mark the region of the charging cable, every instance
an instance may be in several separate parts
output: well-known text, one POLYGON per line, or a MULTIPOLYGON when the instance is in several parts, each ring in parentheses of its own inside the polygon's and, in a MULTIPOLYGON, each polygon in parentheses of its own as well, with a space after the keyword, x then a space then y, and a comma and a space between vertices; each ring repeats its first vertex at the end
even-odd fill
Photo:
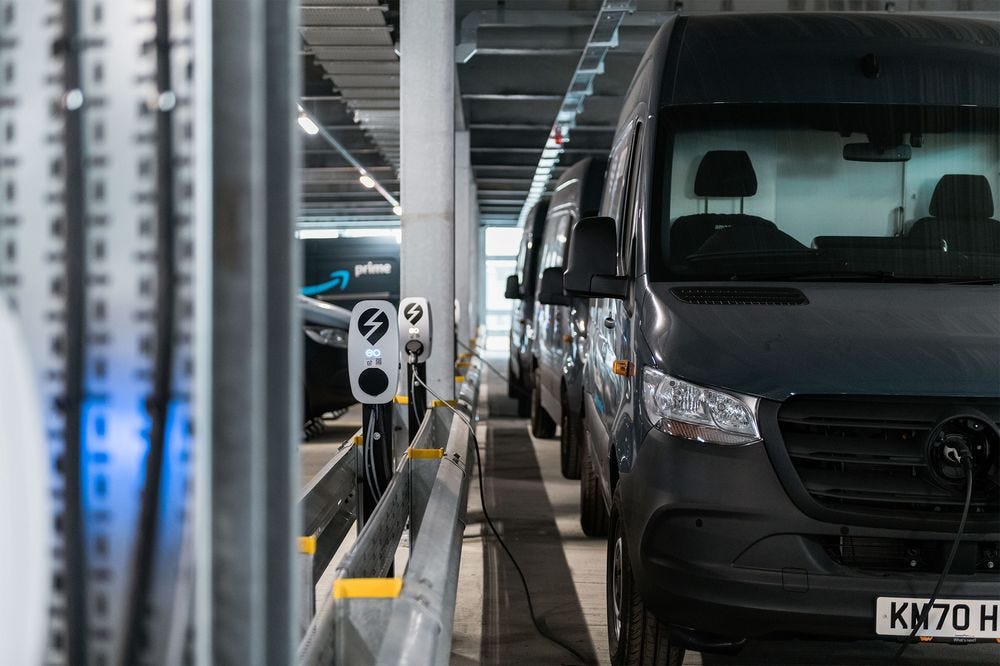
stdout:
POLYGON ((944 582, 949 574, 958 550, 965 528, 971 504, 973 484, 973 471, 972 452, 965 444, 960 443, 956 446, 966 478, 966 496, 961 519, 943 570, 938 579, 932 594, 930 598, 923 608, 909 635, 900 646, 893 658, 892 663, 897 662, 902 656, 907 648, 916 636, 919 628, 927 624, 930 611, 937 599, 944 582))
POLYGON ((437 394, 424 382, 420 378, 416 378, 417 382, 421 384, 432 396, 450 409, 465 425, 469 429, 474 445, 479 482, 479 493, 484 517, 490 529, 516 570, 525 593, 530 617, 534 627, 538 634, 565 650, 585 664, 590 661, 575 648, 551 633, 541 624, 536 615, 530 590, 524 574, 517 560, 498 531, 488 511, 484 490, 485 482, 481 460, 481 454, 478 439, 470 419, 437 394))

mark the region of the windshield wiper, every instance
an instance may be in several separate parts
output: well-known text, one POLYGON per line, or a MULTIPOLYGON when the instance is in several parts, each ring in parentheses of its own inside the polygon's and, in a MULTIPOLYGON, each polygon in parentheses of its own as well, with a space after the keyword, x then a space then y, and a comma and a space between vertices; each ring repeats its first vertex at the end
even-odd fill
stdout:
POLYGON ((841 272, 794 272, 752 273, 734 274, 729 279, 734 281, 741 280, 756 280, 767 281, 776 280, 803 281, 902 282, 961 285, 994 284, 1000 283, 1000 277, 974 276, 909 275, 901 275, 891 271, 845 271, 841 272))
POLYGON ((767 272, 734 274, 728 279, 733 280, 760 280, 764 281, 775 280, 829 281, 866 281, 870 280, 885 281, 907 281, 921 278, 898 276, 892 271, 853 271, 831 272, 818 272, 798 271, 796 272, 767 272))
POLYGON ((965 285, 991 285, 1000 283, 1000 277, 970 276, 934 276, 928 280, 940 284, 965 285))

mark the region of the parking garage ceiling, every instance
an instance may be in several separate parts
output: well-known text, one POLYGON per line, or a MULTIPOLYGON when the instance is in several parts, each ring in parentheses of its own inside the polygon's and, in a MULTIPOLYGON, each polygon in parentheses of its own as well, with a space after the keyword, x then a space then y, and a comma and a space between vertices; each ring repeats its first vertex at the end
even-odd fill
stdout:
MULTIPOLYGON (((457 85, 465 128, 470 131, 471 161, 477 188, 482 224, 516 224, 552 126, 602 4, 601 0, 456 0, 456 50, 457 85)), ((399 0, 301 0, 304 78, 303 105, 395 199, 399 197, 399 0)), ((622 100, 639 60, 662 22, 678 5, 690 13, 758 10, 885 11, 886 0, 690 0, 687 4, 673 0, 635 0, 635 10, 621 21, 616 47, 610 49, 552 175, 549 190, 564 169, 587 156, 608 154, 622 100)), ((398 224, 390 203, 375 190, 361 186, 357 168, 319 136, 308 136, 304 144, 302 223, 324 225, 398 224)), ((936 0, 909 0, 892 3, 902 9, 928 11, 953 8, 936 0)))

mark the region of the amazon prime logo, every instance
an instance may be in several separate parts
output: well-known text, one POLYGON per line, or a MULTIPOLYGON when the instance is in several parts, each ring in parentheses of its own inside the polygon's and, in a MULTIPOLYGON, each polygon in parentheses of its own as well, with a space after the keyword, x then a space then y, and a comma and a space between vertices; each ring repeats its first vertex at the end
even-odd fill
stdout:
POLYGON ((368 308, 362 314, 358 321, 359 330, 370 344, 374 345, 385 335, 389 328, 389 321, 388 317, 384 311, 378 308, 368 308))
POLYGON ((423 307, 417 303, 410 303, 405 306, 403 312, 404 316, 411 325, 415 325, 422 317, 424 313, 423 307))

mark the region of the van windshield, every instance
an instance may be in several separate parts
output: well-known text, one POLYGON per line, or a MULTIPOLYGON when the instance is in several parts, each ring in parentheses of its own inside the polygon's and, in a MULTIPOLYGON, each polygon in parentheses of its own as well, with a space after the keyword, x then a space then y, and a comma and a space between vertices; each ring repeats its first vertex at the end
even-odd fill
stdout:
POLYGON ((1000 227, 995 210, 994 193, 1000 191, 1000 113, 999 109, 853 105, 781 105, 759 104, 665 108, 659 133, 656 183, 662 191, 661 219, 654 219, 649 270, 653 280, 821 280, 844 281, 993 282, 1000 280, 1000 227))

